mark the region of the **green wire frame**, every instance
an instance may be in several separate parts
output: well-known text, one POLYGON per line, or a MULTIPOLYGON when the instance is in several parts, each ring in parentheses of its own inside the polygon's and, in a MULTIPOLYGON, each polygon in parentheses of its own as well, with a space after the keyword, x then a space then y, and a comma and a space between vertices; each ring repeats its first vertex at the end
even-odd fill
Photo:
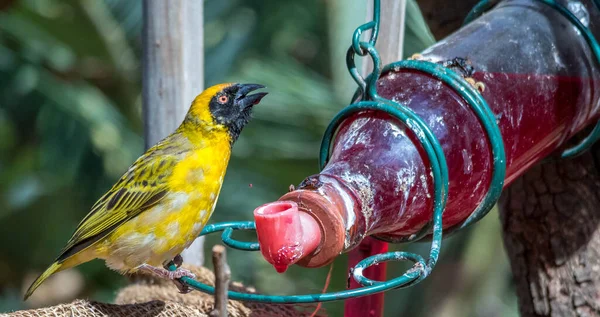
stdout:
MULTIPOLYGON (((395 240, 391 242, 411 242, 422 238, 431 231, 431 246, 428 260, 417 254, 406 252, 389 252, 372 256, 360 261, 354 268, 352 276, 362 287, 355 289, 319 294, 291 295, 267 295, 229 291, 229 298, 235 300, 285 304, 296 304, 335 301, 375 294, 393 289, 408 287, 418 283, 427 277, 433 269, 439 256, 443 234, 448 234, 469 226, 484 217, 494 205, 499 197, 503 187, 506 170, 504 146, 495 116, 480 93, 454 71, 431 62, 410 60, 396 62, 381 68, 381 62, 375 46, 379 30, 379 18, 380 0, 374 0, 373 20, 362 25, 355 30, 346 60, 349 71, 360 88, 352 100, 362 95, 362 101, 349 105, 336 115, 326 130, 321 146, 319 162, 321 169, 327 164, 333 139, 340 124, 351 115, 365 111, 382 111, 394 117, 412 130, 424 149, 430 161, 434 185, 433 220, 417 234, 405 239, 395 240), (442 216, 446 203, 448 188, 448 169, 441 145, 431 130, 418 115, 404 105, 383 98, 377 94, 376 83, 382 73, 402 69, 416 70, 433 76, 455 90, 472 108, 485 130, 491 146, 493 166, 492 179, 484 200, 465 221, 444 231, 442 227, 442 216), (366 278, 362 273, 366 268, 387 261, 410 261, 415 264, 401 276, 387 281, 376 281, 366 278), (366 79, 361 76, 354 62, 355 55, 364 56, 368 55, 373 59, 374 70, 366 79), (361 42, 360 37, 366 30, 372 30, 371 37, 368 42, 361 42)), ((222 231, 222 242, 233 248, 248 251, 259 251, 259 243, 238 241, 231 237, 234 230, 255 230, 255 222, 231 222, 206 225, 200 236, 222 231)), ((596 57, 600 63, 600 47, 593 35, 571 12, 552 0, 536 0, 549 5, 559 11, 575 25, 587 41, 596 57)), ((570 157, 580 154, 592 145, 600 136, 600 122, 588 137, 580 144, 564 152, 562 157, 570 157)), ((465 24, 482 14, 499 1, 483 0, 468 14, 465 24)), ((181 281, 192 288, 210 294, 214 294, 215 288, 184 276, 181 281)), ((600 9, 600 0, 594 0, 595 5, 600 9)), ((175 265, 170 265, 169 270, 176 270, 175 265)))
MULTIPOLYGON (((288 295, 267 295, 229 291, 228 294, 229 299, 247 301, 284 304, 295 304, 321 302, 335 301, 364 296, 382 292, 389 290, 409 286, 413 283, 420 280, 421 273, 427 265, 424 259, 418 255, 402 252, 391 252, 379 256, 376 258, 372 257, 364 259, 355 266, 354 272, 354 276, 360 276, 357 281, 365 286, 358 289, 347 290, 322 294, 288 295), (403 275, 389 281, 382 282, 369 280, 362 275, 362 271, 368 267, 388 260, 409 260, 415 263, 414 269, 409 270, 403 275)), ((204 229, 201 234, 202 235, 223 231, 223 237, 227 231, 240 230, 251 230, 255 229, 255 223, 251 221, 246 222, 232 222, 207 225, 204 229)), ((190 287, 205 293, 214 294, 215 288, 188 277, 183 277, 180 280, 190 287)), ((252 246, 254 243, 236 241, 234 248, 242 247, 249 251, 258 251, 257 247, 252 246)), ((173 264, 168 268, 172 271, 177 270, 176 266, 173 264)))

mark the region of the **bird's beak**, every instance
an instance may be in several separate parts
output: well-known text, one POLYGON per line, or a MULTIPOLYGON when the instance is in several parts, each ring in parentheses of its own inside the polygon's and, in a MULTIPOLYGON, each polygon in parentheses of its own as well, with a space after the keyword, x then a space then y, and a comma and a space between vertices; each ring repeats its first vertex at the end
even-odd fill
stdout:
POLYGON ((257 84, 239 84, 239 88, 236 95, 235 101, 239 105, 241 109, 245 109, 249 107, 253 106, 259 103, 263 97, 267 95, 266 91, 249 95, 247 94, 258 89, 266 88, 265 86, 257 84))

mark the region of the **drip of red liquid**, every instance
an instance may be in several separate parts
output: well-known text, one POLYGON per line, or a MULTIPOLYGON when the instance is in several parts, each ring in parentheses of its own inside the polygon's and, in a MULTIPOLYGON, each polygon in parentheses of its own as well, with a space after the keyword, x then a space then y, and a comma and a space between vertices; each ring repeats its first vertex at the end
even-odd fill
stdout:
POLYGON ((273 264, 273 265, 275 269, 278 273, 283 273, 287 270, 288 266, 286 265, 273 264))

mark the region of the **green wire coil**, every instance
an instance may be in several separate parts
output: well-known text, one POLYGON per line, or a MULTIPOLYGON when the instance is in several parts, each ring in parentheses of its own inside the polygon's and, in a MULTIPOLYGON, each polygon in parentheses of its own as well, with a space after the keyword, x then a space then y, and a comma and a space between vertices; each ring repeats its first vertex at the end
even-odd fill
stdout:
MULTIPOLYGON (((267 295, 229 291, 228 294, 228 299, 283 304, 296 304, 335 301, 364 296, 410 285, 419 279, 420 271, 416 271, 412 270, 407 272, 402 276, 386 282, 373 281, 365 278, 360 273, 359 283, 366 286, 357 289, 347 290, 322 294, 288 295, 289 296, 271 295, 267 295)), ((358 263, 355 267, 355 272, 361 272, 368 267, 389 260, 409 260, 415 262, 417 266, 422 267, 428 266, 422 256, 403 252, 390 253, 384 254, 376 258, 368 258, 358 263)), ((223 231, 223 237, 224 242, 227 231, 240 230, 255 230, 255 222, 249 221, 247 222, 231 222, 214 224, 206 226, 201 234, 202 235, 223 231)), ((215 288, 188 277, 184 277, 180 279, 183 283, 192 288, 210 294, 214 294, 215 288)), ((233 244, 228 245, 248 251, 257 251, 260 249, 251 242, 246 242, 237 241, 233 244)), ((176 266, 173 264, 168 268, 172 271, 177 270, 176 266)))
MULTIPOLYGON (((373 20, 358 27, 353 34, 352 43, 347 53, 346 60, 349 72, 359 87, 353 99, 359 101, 344 108, 334 117, 325 132, 321 145, 319 163, 321 170, 325 167, 329 156, 333 139, 340 124, 351 115, 365 111, 382 111, 392 116, 412 130, 428 156, 432 171, 434 187, 433 219, 418 233, 407 238, 394 240, 389 242, 409 242, 419 240, 431 232, 431 247, 427 261, 420 255, 408 252, 389 252, 376 255, 363 259, 354 268, 352 276, 362 287, 355 289, 320 294, 290 295, 266 295, 228 291, 229 298, 235 300, 285 304, 295 304, 334 301, 364 296, 417 284, 430 274, 438 260, 443 234, 448 234, 464 228, 478 221, 488 213, 499 198, 503 187, 506 170, 506 162, 503 140, 494 115, 484 98, 459 74, 449 69, 428 61, 406 60, 393 63, 382 68, 378 52, 375 48, 380 24, 380 0, 374 0, 373 20), (408 107, 378 95, 376 87, 377 81, 382 73, 401 69, 416 70, 432 76, 455 90, 471 107, 483 126, 490 143, 492 154, 492 180, 483 201, 465 221, 444 231, 442 225, 442 217, 447 199, 449 181, 446 159, 439 141, 421 118, 408 107), (369 267, 387 261, 410 261, 415 264, 401 276, 387 281, 375 281, 367 278, 361 273, 369 267), (355 56, 370 56, 373 62, 374 70, 366 79, 361 76, 354 62, 355 56), (361 35, 371 29, 370 39, 366 42, 361 41, 361 35)), ((220 232, 223 243, 233 248, 248 251, 260 251, 259 243, 239 241, 232 238, 233 230, 255 230, 255 222, 230 222, 207 225, 199 236, 220 232)), ((552 0, 535 0, 546 4, 557 10, 574 24, 590 46, 596 58, 600 63, 600 46, 590 31, 569 11, 561 5, 552 0)), ((600 138, 600 121, 590 134, 578 145, 565 151, 561 157, 572 157, 581 154, 600 138)), ((500 1, 483 0, 474 7, 465 20, 466 25, 500 1)), ((184 277, 180 280, 191 288, 214 295, 215 288, 188 277, 184 277)), ((594 4, 600 9, 600 0, 594 0, 594 4)), ((170 265, 169 270, 176 270, 176 265, 170 265)))

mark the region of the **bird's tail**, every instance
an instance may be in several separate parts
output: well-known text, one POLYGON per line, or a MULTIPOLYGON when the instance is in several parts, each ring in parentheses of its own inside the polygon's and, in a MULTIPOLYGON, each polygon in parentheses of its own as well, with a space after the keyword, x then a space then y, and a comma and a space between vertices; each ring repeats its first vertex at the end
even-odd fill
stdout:
POLYGON ((53 274, 57 272, 61 271, 67 268, 68 267, 64 267, 63 263, 55 262, 47 268, 32 284, 29 288, 25 294, 24 299, 25 300, 27 300, 38 287, 49 277, 53 274))
POLYGON ((57 260, 48 267, 32 284, 27 291, 24 297, 24 300, 27 300, 36 289, 49 277, 55 273, 77 266, 80 264, 90 261, 97 257, 96 249, 88 248, 81 251, 75 252, 75 254, 70 255, 66 258, 62 255, 57 258, 57 260))

